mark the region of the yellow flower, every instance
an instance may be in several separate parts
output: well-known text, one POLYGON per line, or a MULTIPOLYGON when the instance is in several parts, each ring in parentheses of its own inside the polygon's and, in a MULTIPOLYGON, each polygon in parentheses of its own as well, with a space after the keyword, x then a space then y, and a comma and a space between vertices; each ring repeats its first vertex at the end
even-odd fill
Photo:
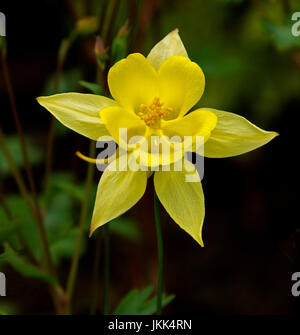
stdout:
MULTIPOLYGON (((132 54, 113 65, 108 74, 108 84, 113 100, 106 97, 89 94, 70 93, 38 98, 38 102, 53 114, 61 123, 75 131, 93 140, 97 140, 101 136, 112 136, 114 140, 143 166, 152 166, 150 149, 158 145, 150 141, 153 135, 165 140, 171 151, 171 159, 168 163, 176 162, 184 154, 167 139, 178 135, 183 141, 186 135, 192 137, 192 150, 196 149, 196 137, 201 135, 204 140, 204 156, 217 158, 234 156, 251 151, 265 144, 275 137, 278 133, 262 130, 242 117, 228 112, 206 108, 197 109, 187 114, 202 96, 205 84, 204 75, 200 67, 189 58, 176 29, 169 34, 152 49, 147 58, 138 53, 132 54), (139 143, 129 143, 134 136, 141 136, 149 144, 149 150, 144 150, 139 143), (122 127, 127 129, 127 139, 119 138, 119 131, 122 127)), ((187 175, 196 173, 194 165, 185 161, 184 171, 165 171, 161 169, 154 172, 154 186, 160 201, 173 220, 203 247, 202 228, 204 217, 204 197, 200 180, 196 182, 186 182, 187 175)), ((108 167, 104 172, 99 182, 91 227, 91 233, 97 228, 122 214, 135 205, 144 194, 149 174, 145 171, 111 171, 108 167)), ((158 150, 156 165, 163 165, 165 160, 164 154, 158 150)))

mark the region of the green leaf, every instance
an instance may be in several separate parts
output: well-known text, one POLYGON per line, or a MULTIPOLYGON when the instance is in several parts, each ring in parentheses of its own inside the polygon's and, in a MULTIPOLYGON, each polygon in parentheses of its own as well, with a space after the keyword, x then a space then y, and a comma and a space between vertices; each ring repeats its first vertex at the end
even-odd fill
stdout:
MULTIPOLYGON (((140 290, 135 289, 129 292, 122 300, 117 308, 114 313, 116 315, 150 315, 155 313, 156 309, 156 301, 157 297, 150 298, 153 292, 153 286, 146 286, 143 290, 139 291, 140 290)), ((165 306, 171 302, 175 297, 175 295, 170 295, 166 297, 164 293, 163 298, 162 305, 165 306)))
MULTIPOLYGON (((72 225, 78 221, 78 215, 75 215, 75 206, 78 206, 78 199, 70 194, 59 192, 55 189, 52 188, 47 196, 47 202, 43 199, 40 203, 48 203, 47 204, 47 209, 43 208, 44 212, 44 222, 51 255, 53 258, 53 262, 57 265, 64 259, 72 257, 77 238, 77 228, 72 225)), ((19 196, 11 196, 7 198, 7 203, 9 207, 14 214, 14 220, 18 223, 17 227, 30 249, 36 260, 41 260, 41 247, 35 223, 31 213, 25 201, 19 196)), ((5 226, 1 219, 0 227, 2 227, 5 232, 5 236, 13 232, 3 227, 14 226, 6 221, 5 226)), ((83 242, 82 250, 84 250, 85 245, 83 242)), ((2 217, 0 207, 0 218, 2 217)))
POLYGON ((127 39, 128 31, 124 31, 123 35, 119 33, 114 39, 112 45, 111 56, 112 54, 112 62, 113 64, 122 59, 126 56, 127 48, 127 39))
POLYGON ((268 21, 264 21, 263 23, 263 27, 269 32, 272 40, 274 44, 277 48, 278 50, 283 51, 291 49, 300 46, 300 38, 298 37, 293 36, 291 30, 293 22, 286 25, 276 25, 268 21))
POLYGON ((6 241, 9 241, 11 237, 13 237, 16 233, 18 230, 18 226, 15 224, 4 225, 2 222, 1 217, 1 212, 0 214, 0 244, 6 241))
MULTIPOLYGON (((78 230, 79 229, 76 228, 69 230, 66 234, 55 241, 52 241, 50 248, 51 255, 54 265, 58 265, 61 260, 65 258, 71 258, 73 255, 78 235, 78 230)), ((84 247, 84 244, 81 246, 84 247)))
POLYGON ((45 206, 48 206, 49 201, 52 201, 55 197, 59 189, 60 193, 65 193, 69 195, 73 199, 82 202, 82 201, 84 197, 84 185, 75 182, 70 174, 62 171, 58 172, 56 172, 51 175, 47 192, 46 197, 43 198, 44 203, 45 201, 45 206))
POLYGON ((10 244, 5 243, 4 246, 4 251, 5 252, 0 255, 0 264, 8 264, 13 268, 19 273, 25 277, 33 278, 41 280, 54 285, 56 284, 56 280, 52 277, 28 262, 24 257, 16 253, 9 245, 10 244))
MULTIPOLYGON (((65 93, 71 91, 77 91, 79 88, 78 82, 79 82, 81 76, 81 72, 79 69, 75 68, 68 71, 65 71, 61 74, 59 84, 59 88, 57 93, 65 93)), ((55 93, 54 88, 55 74, 53 74, 49 76, 49 77, 45 84, 41 94, 47 96, 55 93)))
POLYGON ((40 243, 36 228, 36 225, 33 217, 31 211, 30 211, 26 202, 22 197, 17 195, 13 195, 6 198, 7 204, 14 216, 14 222, 17 222, 19 224, 18 228, 20 233, 23 237, 30 249, 33 254, 37 260, 41 259, 41 252, 40 243))
POLYGON ((119 218, 112 220, 109 224, 110 230, 112 233, 117 235, 134 242, 140 242, 142 238, 142 235, 137 222, 131 219, 124 217, 119 217, 119 218))
POLYGON ((232 76, 237 75, 241 72, 243 68, 243 64, 241 59, 235 55, 229 52, 226 52, 220 48, 213 46, 207 45, 202 47, 192 54, 193 60, 198 62, 201 66, 206 74, 213 76, 232 76))
MULTIPOLYGON (((50 249, 51 255, 55 264, 59 264, 62 259, 66 258, 70 258, 73 254, 75 246, 77 240, 78 230, 72 226, 74 221, 76 223, 76 216, 73 215, 74 211, 74 199, 70 194, 62 193, 63 192, 58 193, 56 192, 53 196, 49 205, 47 211, 45 218, 45 223, 50 249)), ((84 243, 83 246, 84 249, 84 243)))
POLYGON ((52 186, 57 189, 66 193, 71 196, 75 199, 79 201, 82 201, 84 197, 84 189, 80 186, 72 183, 67 180, 58 180, 58 179, 52 181, 52 186))
POLYGON ((85 81, 81 80, 80 79, 79 84, 93 93, 97 95, 101 95, 102 93, 102 87, 99 85, 95 83, 85 81))
MULTIPOLYGON (((24 162, 20 144, 17 136, 11 136, 7 138, 7 145, 9 150, 16 165, 20 168, 24 166, 24 162)), ((27 147, 28 155, 28 159, 31 165, 33 166, 37 165, 43 161, 43 150, 35 145, 33 139, 29 138, 25 139, 27 147)), ((0 147, 0 175, 11 175, 11 170, 0 147)))

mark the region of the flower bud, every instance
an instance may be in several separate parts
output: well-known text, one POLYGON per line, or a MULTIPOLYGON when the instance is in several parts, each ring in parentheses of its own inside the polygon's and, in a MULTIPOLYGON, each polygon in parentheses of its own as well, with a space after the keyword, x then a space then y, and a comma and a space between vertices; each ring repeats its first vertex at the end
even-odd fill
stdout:
POLYGON ((95 47, 94 49, 96 58, 99 66, 103 69, 105 65, 106 60, 108 59, 108 55, 107 51, 108 49, 104 47, 103 41, 100 35, 96 37, 95 47))
POLYGON ((97 32, 97 31, 99 27, 99 22, 97 17, 96 17, 90 16, 92 17, 84 17, 78 20, 76 24, 76 28, 77 32, 81 35, 89 35, 97 32))

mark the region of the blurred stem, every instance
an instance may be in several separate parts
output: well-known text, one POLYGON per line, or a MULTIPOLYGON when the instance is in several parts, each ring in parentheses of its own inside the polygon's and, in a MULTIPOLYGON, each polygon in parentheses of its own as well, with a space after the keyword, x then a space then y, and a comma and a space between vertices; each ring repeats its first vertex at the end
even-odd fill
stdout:
POLYGON ((120 4, 120 0, 116 0, 118 1, 115 1, 113 10, 113 14, 110 20, 110 23, 108 33, 105 40, 106 44, 106 45, 111 46, 112 44, 113 39, 115 31, 114 26, 115 28, 116 23, 116 19, 117 17, 118 11, 120 4))
POLYGON ((18 167, 16 166, 10 153, 8 149, 8 148, 5 136, 0 126, 0 145, 3 151, 4 155, 6 159, 17 184, 21 194, 25 201, 27 202, 28 206, 33 213, 34 216, 34 213, 31 198, 21 174, 18 167))
POLYGON ((283 6, 286 13, 286 14, 290 14, 291 13, 291 9, 290 2, 289 0, 283 0, 283 6))
MULTIPOLYGON (((26 172, 28 177, 30 187, 33 197, 34 215, 41 244, 44 265, 48 273, 53 273, 53 268, 49 249, 48 244, 46 233, 40 209, 34 180, 31 168, 29 161, 24 135, 22 127, 17 110, 15 97, 14 93, 6 60, 6 53, 2 51, 1 55, 4 80, 6 85, 11 106, 20 144, 26 172)), ((20 183, 20 173, 18 177, 20 183)), ((12 164, 13 160, 9 163, 12 164)))
POLYGON ((109 0, 107 4, 105 15, 104 19, 103 24, 101 35, 104 45, 105 46, 106 44, 110 28, 111 29, 112 29, 111 24, 116 8, 117 10, 119 0, 109 0))
MULTIPOLYGON (((91 190, 94 173, 94 165, 89 163, 87 170, 85 185, 85 193, 81 208, 78 230, 78 235, 76 244, 73 256, 70 270, 67 285, 67 311, 70 315, 71 309, 72 299, 77 276, 78 266, 82 244, 88 210, 88 206, 91 190)), ((94 158, 96 151, 95 141, 90 141, 89 156, 94 158)))
POLYGON ((110 293, 109 295, 110 287, 110 269, 109 271, 110 263, 110 244, 109 227, 109 223, 106 223, 103 228, 104 248, 104 277, 103 298, 103 312, 104 316, 109 314, 110 306, 110 293))
MULTIPOLYGON (((18 167, 16 166, 10 153, 8 149, 6 139, 0 126, 0 146, 9 165, 13 176, 18 186, 20 192, 22 196, 26 202, 33 215, 36 219, 35 215, 36 213, 32 204, 31 198, 18 167)), ((56 310, 60 314, 64 314, 64 294, 60 286, 54 287, 50 285, 50 291, 56 310)), ((42 252, 45 253, 48 248, 48 243, 45 234, 44 237, 46 239, 45 244, 41 240, 42 244, 42 252)), ((52 267, 50 265, 49 268, 46 268, 47 272, 52 275, 55 275, 52 267)), ((49 259, 50 263, 51 261, 50 257, 49 259)), ((39 235, 41 239, 41 235, 39 234, 39 235)))
POLYGON ((136 40, 138 35, 140 20, 141 12, 143 1, 144 0, 138 0, 137 13, 136 15, 134 27, 132 33, 131 45, 129 50, 129 54, 130 53, 134 52, 135 48, 136 40))
POLYGON ((99 31, 102 32, 103 30, 105 18, 107 10, 107 5, 108 7, 109 0, 104 0, 104 4, 103 2, 102 7, 100 18, 99 27, 99 31))
POLYGON ((155 215, 156 233, 157 237, 158 253, 158 274, 157 295, 157 309, 156 314, 161 316, 162 312, 162 304, 163 282, 163 244, 162 233, 160 217, 159 206, 159 201, 154 187, 154 209, 155 215))
MULTIPOLYGON (((54 94, 59 93, 59 85, 63 68, 67 54, 71 45, 76 38, 77 34, 76 30, 73 30, 68 38, 62 40, 59 49, 57 59, 57 63, 54 81, 54 94)), ((55 118, 51 115, 50 123, 49 127, 47 143, 46 162, 45 166, 44 187, 45 192, 48 186, 49 180, 51 174, 52 166, 53 147, 55 131, 55 118)))
POLYGON ((93 291, 90 313, 92 315, 96 314, 97 310, 99 294, 99 285, 98 287, 99 279, 100 260, 101 252, 101 237, 102 237, 99 231, 100 230, 96 231, 96 248, 94 257, 93 276, 92 293, 93 291))

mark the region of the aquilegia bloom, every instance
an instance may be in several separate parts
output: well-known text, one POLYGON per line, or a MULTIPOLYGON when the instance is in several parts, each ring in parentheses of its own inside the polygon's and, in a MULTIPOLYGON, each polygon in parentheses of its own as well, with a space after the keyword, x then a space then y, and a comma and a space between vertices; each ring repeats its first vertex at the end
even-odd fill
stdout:
MULTIPOLYGON (((130 146, 119 138, 119 129, 127 129, 128 141, 134 136, 141 136, 147 140, 152 136, 165 137, 179 136, 182 140, 186 136, 191 136, 193 143, 198 135, 204 139, 204 156, 217 158, 235 156, 255 149, 265 144, 275 137, 277 133, 262 130, 240 116, 227 112, 206 108, 197 109, 187 114, 202 96, 205 84, 204 75, 200 67, 189 58, 176 29, 153 47, 147 58, 138 53, 132 54, 113 65, 108 74, 108 84, 113 100, 106 97, 89 94, 70 93, 38 98, 38 102, 48 110, 62 123, 73 130, 93 140, 97 140, 101 136, 112 136, 119 146, 129 151, 131 155, 139 155, 139 161, 142 165, 149 166, 149 153, 142 151, 138 145, 130 146)), ((190 167, 181 171, 165 171, 161 169, 154 172, 154 186, 160 201, 173 220, 203 246, 202 231, 204 216, 204 198, 201 182, 186 182, 186 174, 191 173, 194 167, 191 163, 184 162, 190 167)), ((148 174, 146 171, 111 171, 108 167, 104 172, 99 182, 91 227, 91 233, 100 226, 119 216, 135 205, 145 192, 148 174)), ((159 153, 159 166, 164 157, 159 153)), ((194 142, 191 148, 195 148, 194 142)))

